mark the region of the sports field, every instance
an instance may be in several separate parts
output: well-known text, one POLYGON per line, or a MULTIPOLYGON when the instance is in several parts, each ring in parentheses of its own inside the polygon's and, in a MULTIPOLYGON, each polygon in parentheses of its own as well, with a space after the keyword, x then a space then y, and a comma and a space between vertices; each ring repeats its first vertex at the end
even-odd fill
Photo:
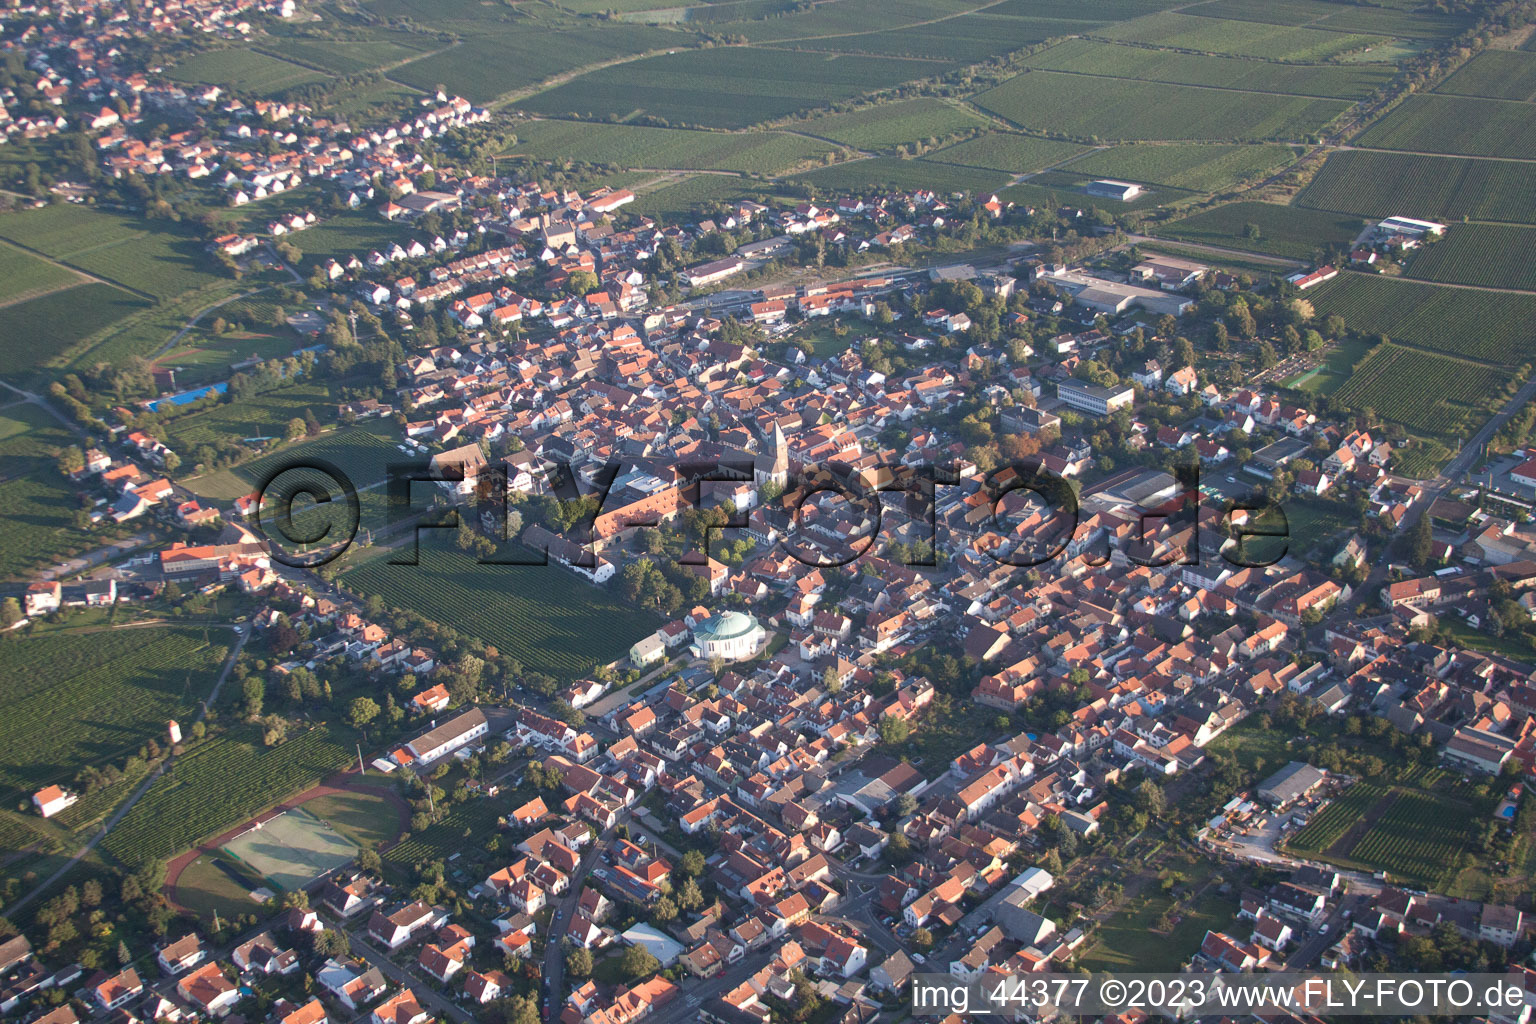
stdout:
POLYGON ((294 808, 255 826, 223 846, 224 853, 253 869, 283 891, 296 890, 352 860, 360 848, 326 823, 302 808, 294 808))

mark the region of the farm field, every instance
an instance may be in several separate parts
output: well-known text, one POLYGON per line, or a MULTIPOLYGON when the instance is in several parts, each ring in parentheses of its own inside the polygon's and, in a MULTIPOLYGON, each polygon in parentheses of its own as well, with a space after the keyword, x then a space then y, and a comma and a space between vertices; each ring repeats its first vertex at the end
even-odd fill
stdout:
POLYGON ((902 57, 916 57, 939 61, 970 64, 996 57, 1052 38, 1098 30, 1104 23, 1090 20, 999 16, 987 11, 948 20, 936 25, 918 25, 891 31, 843 34, 822 38, 788 40, 779 45, 793 48, 902 57))
POLYGON ((1277 145, 1175 145, 1120 146, 1091 153, 1069 165, 1073 172, 1130 181, 1164 185, 1201 192, 1214 192, 1270 174, 1295 158, 1296 151, 1289 147, 1277 145))
POLYGON ((1536 296, 1446 288, 1427 284, 1359 274, 1347 273, 1306 293, 1318 315, 1339 314, 1351 330, 1366 334, 1383 334, 1396 341, 1464 357, 1513 366, 1533 360, 1536 354, 1529 327, 1536 315, 1536 296))
POLYGON ((5 479, 0 482, 0 508, 7 509, 6 528, 0 532, 0 578, 8 578, 35 566, 52 564, 59 556, 93 543, 92 537, 75 530, 71 522, 78 506, 72 488, 53 465, 58 452, 75 440, 58 421, 37 406, 18 403, 0 412, 0 459, 6 467, 5 479))
POLYGON ((1473 846, 1483 815, 1443 796, 1419 791, 1396 791, 1395 796, 1385 797, 1392 802, 1354 846, 1338 855, 1371 868, 1389 871, 1390 877, 1410 884, 1440 890, 1455 871, 1461 856, 1473 846))
MULTIPOLYGON (((167 428, 166 444, 189 453, 201 444, 218 446, 241 442, 245 438, 281 436, 290 420, 310 409, 322 423, 334 416, 335 403, 324 384, 297 383, 231 402, 222 402, 208 409, 194 412, 173 420, 167 428)), ((190 466, 191 459, 183 459, 190 466)))
POLYGON ((414 36, 408 33, 394 33, 388 38, 357 41, 284 38, 272 41, 265 49, 271 51, 268 55, 319 68, 333 75, 354 75, 404 60, 441 45, 429 37, 414 36))
POLYGON ((326 80, 327 76, 312 69, 249 48, 237 47, 199 53, 169 68, 166 74, 174 80, 192 84, 212 84, 263 97, 276 96, 291 88, 326 80))
POLYGON ((1072 38, 1027 59, 1025 64, 1037 69, 1174 84, 1231 88, 1253 91, 1336 98, 1359 99, 1388 83, 1396 71, 1391 65, 1358 64, 1325 66, 1286 65, 1265 61, 1196 54, 1072 38))
POLYGON ((124 864, 137 865, 172 856, 203 839, 230 828, 345 766, 354 756, 351 736, 338 736, 323 725, 295 734, 273 748, 263 747, 257 727, 242 725, 189 747, 177 760, 173 771, 161 777, 103 841, 101 848, 124 864))
POLYGON ((1386 787, 1362 781, 1351 786, 1310 819, 1308 824, 1294 834, 1285 845, 1304 854, 1323 853, 1344 836, 1359 820, 1364 812, 1387 792, 1386 787))
POLYGON ((1407 267, 1407 277, 1427 281, 1529 290, 1536 290, 1536 264, 1532 263, 1531 254, 1536 251, 1536 227, 1482 224, 1451 224, 1444 237, 1413 256, 1407 267))
POLYGON ((151 738, 165 744, 165 725, 172 717, 185 719, 210 690, 227 652, 228 630, 184 626, 111 629, 99 632, 45 634, 0 645, 0 670, 8 681, 0 697, 0 714, 7 723, 8 742, 0 753, 0 783, 12 803, 51 783, 67 784, 83 766, 119 762, 151 738))
POLYGON ((1160 12, 1110 27, 1100 33, 1109 39, 1215 53, 1291 61, 1321 61, 1380 42, 1370 35, 1212 18, 1200 18, 1181 13, 1160 12))
POLYGON ((1000 132, 991 132, 929 154, 925 160, 997 171, 1006 174, 1017 174, 1033 172, 1061 163, 1085 151, 1082 145, 1000 132))
POLYGON ((78 274, 8 245, 0 245, 0 304, 6 304, 84 282, 78 274))
POLYGON ((1510 380, 1506 371, 1389 344, 1380 345, 1360 364, 1334 396, 1338 402, 1355 409, 1370 407, 1381 415, 1427 435, 1455 437, 1474 412, 1484 411, 1510 380))
POLYGON ((510 92, 527 89, 551 77, 620 57, 660 49, 684 49, 697 43, 696 34, 638 25, 584 28, 568 27, 554 28, 524 22, 515 26, 496 22, 464 34, 461 41, 445 50, 404 64, 391 72, 391 79, 428 92, 440 85, 477 103, 489 103, 510 92))
POLYGON ((832 146, 787 133, 725 133, 584 122, 543 120, 518 123, 516 143, 509 147, 507 155, 524 155, 560 163, 568 161, 646 168, 725 170, 777 174, 834 150, 832 146))
POLYGON ((1471 59, 1435 89, 1436 93, 1508 100, 1529 101, 1536 97, 1536 54, 1519 51, 1501 50, 1487 50, 1471 59))
POLYGON ((612 590, 596 587, 560 566, 483 565, 454 548, 428 540, 422 544, 419 565, 390 565, 388 559, 399 554, 388 550, 372 551, 343 572, 344 585, 363 594, 379 594, 388 606, 413 609, 428 618, 479 637, 533 670, 573 679, 595 666, 624 656, 630 646, 658 624, 653 615, 625 605, 612 590))
POLYGON ((792 179, 830 191, 854 190, 882 186, 911 189, 930 188, 941 193, 986 191, 1002 187, 1008 180, 1008 173, 938 162, 932 159, 905 160, 892 157, 878 157, 869 159, 850 161, 797 175, 792 179))
POLYGON ((1183 14, 1288 25, 1305 24, 1313 28, 1379 33, 1414 38, 1437 39, 1455 35, 1465 27, 1467 21, 1461 17, 1408 9, 1392 9, 1400 5, 1365 7, 1324 2, 1320 0, 1213 0, 1181 9, 1183 14))
POLYGON ((1536 176, 1530 173, 1530 164, 1509 161, 1357 151, 1333 152, 1307 188, 1295 200, 1296 205, 1355 213, 1377 219, 1402 213, 1423 218, 1452 220, 1469 219, 1536 224, 1536 176))
POLYGON ((1530 105, 1511 101, 1433 94, 1411 95, 1385 117, 1356 139, 1355 144, 1363 147, 1422 152, 1530 159, 1536 157, 1536 122, 1530 105))
POLYGON ((1317 130, 1344 112, 1347 101, 1170 85, 1157 87, 1159 101, 1154 107, 1146 104, 1147 87, 1136 81, 1040 71, 1023 73, 977 96, 974 102, 1023 128, 1091 140, 1203 140, 1228 141, 1294 138, 1317 130))
POLYGON ((731 47, 684 51, 648 58, 595 71, 517 104, 534 113, 596 117, 644 115, 676 124, 736 129, 930 75, 941 70, 929 61, 834 55, 751 48, 731 47))
POLYGON ((115 286, 98 283, 80 285, 0 308, 0 373, 13 379, 24 378, 59 357, 68 354, 82 341, 121 319, 149 308, 145 301, 115 286))
POLYGON ((355 254, 366 256, 368 252, 397 241, 407 246, 413 237, 407 232, 402 232, 401 227, 383 220, 372 209, 329 213, 319 219, 319 223, 287 239, 304 254, 308 263, 321 263, 330 258, 341 258, 355 254))
POLYGON ((276 451, 261 456, 237 467, 233 472, 251 484, 258 483, 269 474, 289 465, 317 460, 330 462, 349 475, 358 488, 385 481, 388 464, 422 459, 426 456, 407 456, 399 451, 394 440, 395 430, 393 421, 385 420, 371 426, 346 427, 299 444, 286 446, 276 451))
POLYGON ((1201 212, 1183 219, 1159 225, 1153 230, 1161 236, 1302 260, 1310 259, 1313 252, 1329 246, 1338 247, 1347 246, 1363 228, 1363 222, 1355 217, 1258 202, 1239 202, 1201 212))
POLYGON ((129 215, 110 213, 70 204, 58 204, 38 210, 24 212, 0 218, 0 237, 105 279, 161 300, 223 280, 212 260, 187 227, 161 222, 154 226, 129 215))
POLYGON ((753 198, 761 201, 764 191, 763 186, 743 178, 718 174, 700 174, 686 177, 678 177, 663 185, 637 193, 637 201, 625 208, 640 214, 656 217, 672 222, 685 222, 691 220, 695 211, 710 204, 738 198, 753 198))
POLYGON ((883 104, 845 113, 830 114, 790 123, 789 128, 866 150, 887 150, 927 139, 938 140, 963 131, 986 126, 989 122, 973 112, 935 98, 919 98, 887 104, 883 104))

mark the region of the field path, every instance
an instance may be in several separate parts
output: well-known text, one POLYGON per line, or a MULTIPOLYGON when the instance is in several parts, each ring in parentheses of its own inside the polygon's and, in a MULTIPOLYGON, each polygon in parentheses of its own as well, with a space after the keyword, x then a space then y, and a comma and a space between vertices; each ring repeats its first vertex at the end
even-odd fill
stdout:
POLYGON ((238 293, 206 307, 193 314, 182 327, 166 342, 159 347, 150 357, 150 363, 155 362, 176 347, 182 337, 196 325, 207 314, 228 304, 267 291, 268 286, 249 291, 238 293))
MULTIPOLYGON (((170 768, 176 756, 171 752, 146 778, 128 799, 112 814, 90 840, 63 865, 29 892, 4 909, 7 914, 12 915, 32 902, 54 885, 80 861, 94 849, 148 791, 153 784, 170 768)), ((203 702, 195 721, 201 722, 206 718, 209 709, 217 700, 218 694, 250 636, 249 632, 241 632, 233 649, 228 657, 210 694, 203 702)))
MULTIPOLYGON (((49 256, 41 251, 6 237, 6 243, 57 267, 68 270, 90 281, 110 286, 134 295, 158 306, 160 300, 157 296, 96 275, 58 259, 49 256)), ((125 243, 149 234, 145 232, 125 239, 86 248, 70 254, 74 256, 125 243)))
MULTIPOLYGON (((86 283, 82 276, 77 279, 50 286, 44 286, 20 293, 0 302, 0 309, 70 289, 86 283)), ((81 274, 73 268, 64 268, 77 275, 81 274)))
POLYGON ((174 907, 185 909, 176 899, 175 890, 180 876, 187 867, 203 855, 215 853, 222 846, 247 831, 255 823, 265 823, 285 812, 322 797, 334 795, 380 795, 395 809, 397 816, 395 838, 381 845, 381 850, 390 847, 406 829, 412 810, 400 795, 390 789, 358 785, 353 779, 354 773, 349 771, 333 775, 320 784, 284 800, 270 809, 212 838, 208 839, 172 860, 168 865, 163 890, 174 907))

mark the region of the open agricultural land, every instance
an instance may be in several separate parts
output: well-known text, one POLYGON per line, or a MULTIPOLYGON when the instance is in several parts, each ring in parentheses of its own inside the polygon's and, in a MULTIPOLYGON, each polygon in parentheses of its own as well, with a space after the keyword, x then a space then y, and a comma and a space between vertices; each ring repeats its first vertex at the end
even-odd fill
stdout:
MULTIPOLYGON (((461 552, 433 542, 430 530, 421 546, 419 565, 391 565, 391 559, 409 557, 409 547, 371 551, 348 567, 340 579, 349 588, 363 595, 379 595, 387 606, 412 609, 427 617, 495 645, 503 655, 515 658, 531 670, 572 677, 624 656, 630 645, 658 625, 653 615, 622 603, 608 590, 600 590, 568 571, 557 567, 483 564, 461 552)), ((526 550, 516 557, 537 558, 526 550)))
POLYGON ((1161 225, 1155 229, 1159 236, 1263 253, 1299 260, 1309 260, 1316 254, 1348 245, 1359 233, 1365 222, 1356 217, 1255 202, 1239 202, 1218 207, 1161 225))
POLYGON ((82 766, 120 762, 148 740, 164 741, 166 722, 174 718, 191 720, 199 701, 207 697, 227 653, 229 630, 179 624, 95 632, 46 634, 0 645, 0 668, 8 682, 0 698, 0 712, 7 724, 8 743, 0 754, 0 786, 9 804, 48 784, 69 784, 82 766))

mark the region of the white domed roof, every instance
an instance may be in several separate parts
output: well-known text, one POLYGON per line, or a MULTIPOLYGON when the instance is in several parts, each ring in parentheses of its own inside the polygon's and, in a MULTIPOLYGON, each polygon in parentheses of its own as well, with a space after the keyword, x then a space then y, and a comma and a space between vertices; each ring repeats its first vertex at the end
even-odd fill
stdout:
POLYGON ((695 627, 694 632, 697 637, 719 641, 733 639, 745 636, 759 628, 756 618, 749 614, 733 610, 712 617, 695 627))

